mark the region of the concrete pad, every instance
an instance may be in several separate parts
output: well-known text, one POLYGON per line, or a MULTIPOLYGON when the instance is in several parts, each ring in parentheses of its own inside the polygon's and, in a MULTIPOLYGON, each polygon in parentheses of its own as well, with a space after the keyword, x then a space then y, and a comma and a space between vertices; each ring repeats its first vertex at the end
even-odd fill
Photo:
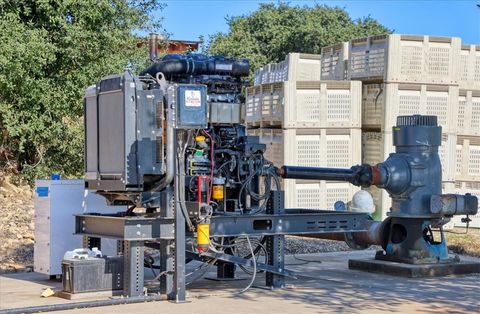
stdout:
POLYGON ((451 275, 460 275, 480 273, 480 263, 470 262, 459 262, 444 264, 410 264, 372 259, 351 259, 349 262, 349 269, 363 270, 364 271, 382 273, 389 275, 400 276, 412 278, 435 277, 439 277, 451 275))
MULTIPOLYGON (((452 276, 440 278, 426 278, 422 279, 397 277, 348 269, 348 259, 353 258, 360 259, 373 258, 375 251, 346 252, 287 256, 288 268, 300 273, 297 279, 288 278, 286 289, 270 290, 263 288, 265 274, 258 274, 253 288, 242 294, 236 294, 247 285, 251 277, 239 271, 240 277, 248 280, 239 281, 219 282, 203 279, 198 280, 188 285, 187 296, 189 303, 175 304, 166 301, 73 310, 54 313, 145 313, 149 312, 218 314, 253 313, 329 313, 336 312, 359 313, 378 313, 393 312, 410 313, 415 311, 437 313, 455 312, 460 313, 477 313, 480 306, 480 274, 464 276, 452 276)), ((43 287, 51 286, 48 280, 38 280, 38 274, 16 274, 0 277, 0 309, 24 306, 73 302, 55 297, 44 299, 38 298, 43 287), (37 282, 26 281, 31 276, 37 276, 37 282)), ((211 267, 205 276, 215 275, 215 268, 211 267)), ((188 264, 187 274, 196 266, 188 264)), ((464 258, 470 261, 479 261, 479 259, 464 258)), ((190 282, 191 276, 186 281, 190 282)))

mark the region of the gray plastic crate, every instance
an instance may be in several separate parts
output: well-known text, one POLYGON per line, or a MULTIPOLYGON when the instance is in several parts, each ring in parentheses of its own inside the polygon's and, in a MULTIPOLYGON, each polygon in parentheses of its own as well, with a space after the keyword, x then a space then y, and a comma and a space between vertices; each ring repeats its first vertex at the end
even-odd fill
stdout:
POLYGON ((459 79, 459 84, 461 89, 469 89, 480 90, 480 45, 462 45, 460 52, 459 79))
POLYGON ((246 114, 245 121, 248 127, 262 127, 281 126, 285 128, 361 128, 361 95, 362 91, 361 82, 357 81, 285 81, 246 88, 246 114))
POLYGON ((287 81, 313 81, 320 80, 321 75, 320 71, 321 65, 321 56, 317 54, 289 53, 282 62, 276 63, 268 64, 255 71, 254 81, 254 85, 266 84, 271 83, 287 81))
POLYGON ((468 136, 480 136, 480 90, 466 90, 460 89, 459 93, 458 104, 458 117, 457 121, 458 129, 458 134, 468 136))
POLYGON ((437 84, 458 84, 458 73, 461 42, 460 38, 392 34, 367 37, 350 41, 349 50, 349 65, 347 78, 353 80, 384 82, 395 82, 437 84))
POLYGON ((349 46, 349 42, 344 42, 337 44, 333 45, 322 48, 321 53, 321 80, 345 80, 347 75, 348 53, 349 46))
POLYGON ((450 85, 413 84, 387 83, 385 84, 366 84, 363 86, 362 105, 362 127, 372 129, 380 129, 386 132, 390 132, 392 127, 396 124, 397 116, 402 115, 420 114, 429 115, 436 115, 444 133, 453 133, 457 132, 457 126, 459 102, 459 91, 458 86, 450 85))

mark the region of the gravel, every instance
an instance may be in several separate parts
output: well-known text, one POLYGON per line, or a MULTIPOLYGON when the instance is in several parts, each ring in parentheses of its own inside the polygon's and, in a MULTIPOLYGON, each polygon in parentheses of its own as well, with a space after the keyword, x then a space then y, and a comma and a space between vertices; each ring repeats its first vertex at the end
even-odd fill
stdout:
POLYGON ((286 254, 297 254, 320 253, 326 252, 349 251, 353 250, 345 243, 346 242, 318 239, 290 236, 286 236, 286 254))
POLYGON ((34 226, 34 211, 31 188, 27 187, 17 187, 9 183, 8 179, 4 178, 0 183, 0 207, 1 211, 0 220, 0 271, 12 270, 16 270, 24 268, 33 264, 34 226))

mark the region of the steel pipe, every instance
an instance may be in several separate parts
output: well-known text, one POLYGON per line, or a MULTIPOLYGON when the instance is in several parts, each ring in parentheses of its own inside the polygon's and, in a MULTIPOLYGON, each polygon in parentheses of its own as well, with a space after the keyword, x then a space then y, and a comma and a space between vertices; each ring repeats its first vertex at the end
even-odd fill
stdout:
POLYGON ((390 223, 390 219, 387 219, 381 222, 370 220, 366 222, 368 231, 341 233, 308 234, 303 236, 311 238, 323 239, 339 241, 344 241, 351 247, 356 249, 360 248, 365 248, 371 245, 379 245, 383 247, 385 246, 388 239, 386 232, 388 232, 388 227, 390 223))

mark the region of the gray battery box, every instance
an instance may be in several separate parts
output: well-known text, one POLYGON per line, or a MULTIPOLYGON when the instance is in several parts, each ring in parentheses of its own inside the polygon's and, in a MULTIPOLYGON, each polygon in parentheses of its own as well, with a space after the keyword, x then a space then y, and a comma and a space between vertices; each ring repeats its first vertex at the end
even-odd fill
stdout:
POLYGON ((89 292, 111 290, 118 290, 123 289, 123 256, 116 256, 114 257, 108 257, 62 260, 62 283, 64 292, 75 293, 89 292))

